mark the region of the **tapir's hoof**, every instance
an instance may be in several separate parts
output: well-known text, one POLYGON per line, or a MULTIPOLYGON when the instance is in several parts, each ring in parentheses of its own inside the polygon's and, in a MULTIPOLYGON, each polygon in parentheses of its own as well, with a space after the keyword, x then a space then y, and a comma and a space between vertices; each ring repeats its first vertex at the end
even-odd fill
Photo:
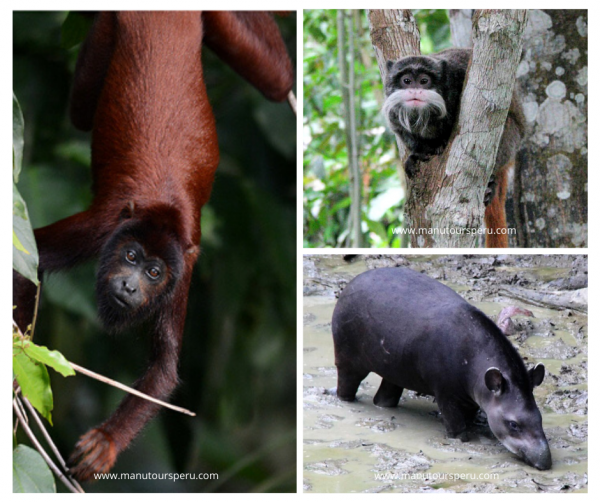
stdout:
POLYGON ((467 442, 470 441, 471 437, 469 433, 465 430, 464 430, 460 432, 451 432, 447 431, 447 435, 449 438, 456 439, 460 439, 462 443, 463 442, 467 442))

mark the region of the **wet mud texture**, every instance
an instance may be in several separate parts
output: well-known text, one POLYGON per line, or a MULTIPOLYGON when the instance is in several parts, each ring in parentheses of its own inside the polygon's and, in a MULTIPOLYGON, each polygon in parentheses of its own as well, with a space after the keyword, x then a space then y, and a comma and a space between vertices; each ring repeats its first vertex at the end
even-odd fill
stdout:
POLYGON ((587 368, 587 257, 580 255, 497 255, 402 256, 372 255, 305 256, 304 263, 304 446, 304 490, 310 492, 563 492, 587 492, 587 444, 588 404, 587 368), (508 335, 528 366, 541 361, 546 367, 546 378, 534 392, 553 457, 553 469, 542 472, 526 465, 497 441, 489 429, 484 414, 480 413, 471 429, 469 443, 447 438, 437 406, 431 398, 405 390, 398 407, 391 409, 378 408, 371 402, 382 378, 372 372, 361 384, 355 402, 348 403, 338 400, 334 393, 337 382, 331 331, 331 317, 337 296, 352 278, 370 268, 408 266, 448 285, 495 321, 503 307, 515 306, 532 311, 534 317, 514 316, 508 335))

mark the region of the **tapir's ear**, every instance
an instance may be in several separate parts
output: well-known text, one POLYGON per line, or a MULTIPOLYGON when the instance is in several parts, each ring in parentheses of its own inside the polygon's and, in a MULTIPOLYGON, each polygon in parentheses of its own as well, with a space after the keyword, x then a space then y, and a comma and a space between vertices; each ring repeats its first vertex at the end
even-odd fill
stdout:
POLYGON ((386 65, 387 71, 389 72, 393 66, 395 61, 387 60, 386 65))
POLYGON ((529 377, 533 387, 539 386, 542 382, 544 378, 545 374, 545 366, 541 363, 537 363, 535 367, 529 370, 529 377))
POLYGON ((496 395, 500 395, 502 393, 504 385, 504 378, 501 373, 499 369, 494 367, 490 367, 485 374, 485 383, 487 388, 496 395))

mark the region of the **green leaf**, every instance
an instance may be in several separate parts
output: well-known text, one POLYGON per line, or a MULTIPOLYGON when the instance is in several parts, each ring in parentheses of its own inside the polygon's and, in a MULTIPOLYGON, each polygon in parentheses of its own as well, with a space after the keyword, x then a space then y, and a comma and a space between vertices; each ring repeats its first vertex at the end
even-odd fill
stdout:
POLYGON ((30 254, 23 246, 18 238, 16 234, 13 229, 13 244, 17 250, 21 251, 24 253, 29 255, 30 254))
POLYGON ((93 22, 93 18, 94 17, 75 12, 69 12, 62 26, 61 33, 61 47, 65 49, 70 49, 84 41, 93 22))
POLYGON ((75 375, 75 372, 65 357, 59 352, 55 350, 50 350, 46 347, 37 345, 29 341, 23 342, 23 348, 26 354, 36 361, 37 361, 52 367, 56 371, 65 376, 70 376, 75 375))
POLYGON ((13 451, 13 493, 56 493, 56 487, 54 478, 51 471, 46 463, 38 452, 32 448, 25 445, 18 445, 13 451))
POLYGON ((33 360, 26 354, 18 342, 13 348, 13 371, 23 394, 28 399, 38 412, 52 424, 51 412, 53 408, 53 399, 49 376, 46 366, 33 360))
POLYGON ((13 181, 13 267, 18 273, 32 281, 35 285, 39 284, 37 271, 39 260, 37 248, 33 231, 28 214, 26 206, 16 186, 13 181))
POLYGON ((13 92, 13 178, 16 183, 18 180, 22 165, 23 148, 24 138, 24 121, 22 112, 18 100, 13 92))

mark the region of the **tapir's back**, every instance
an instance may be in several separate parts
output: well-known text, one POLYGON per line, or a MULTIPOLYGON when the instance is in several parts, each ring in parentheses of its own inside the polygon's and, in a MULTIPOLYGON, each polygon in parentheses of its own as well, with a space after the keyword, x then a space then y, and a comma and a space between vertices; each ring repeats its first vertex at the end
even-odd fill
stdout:
POLYGON ((453 316, 463 308, 469 309, 470 305, 450 288, 425 275, 403 267, 374 269, 359 275, 348 284, 340 296, 335 309, 333 318, 334 336, 350 324, 375 335, 381 330, 382 334, 391 329, 402 331, 402 323, 413 325, 418 324, 429 331, 436 329, 446 324, 449 316, 453 316))
MULTIPOLYGON (((482 323, 491 322, 479 311, 446 286, 424 275, 405 268, 382 268, 363 273, 348 284, 340 296, 332 317, 332 328, 335 348, 336 364, 352 364, 358 371, 375 372, 406 388, 429 394, 433 391, 431 381, 439 382, 438 373, 456 372, 457 361, 468 359, 488 341, 487 331, 482 323)), ((467 374, 456 377, 462 380, 467 374)))

